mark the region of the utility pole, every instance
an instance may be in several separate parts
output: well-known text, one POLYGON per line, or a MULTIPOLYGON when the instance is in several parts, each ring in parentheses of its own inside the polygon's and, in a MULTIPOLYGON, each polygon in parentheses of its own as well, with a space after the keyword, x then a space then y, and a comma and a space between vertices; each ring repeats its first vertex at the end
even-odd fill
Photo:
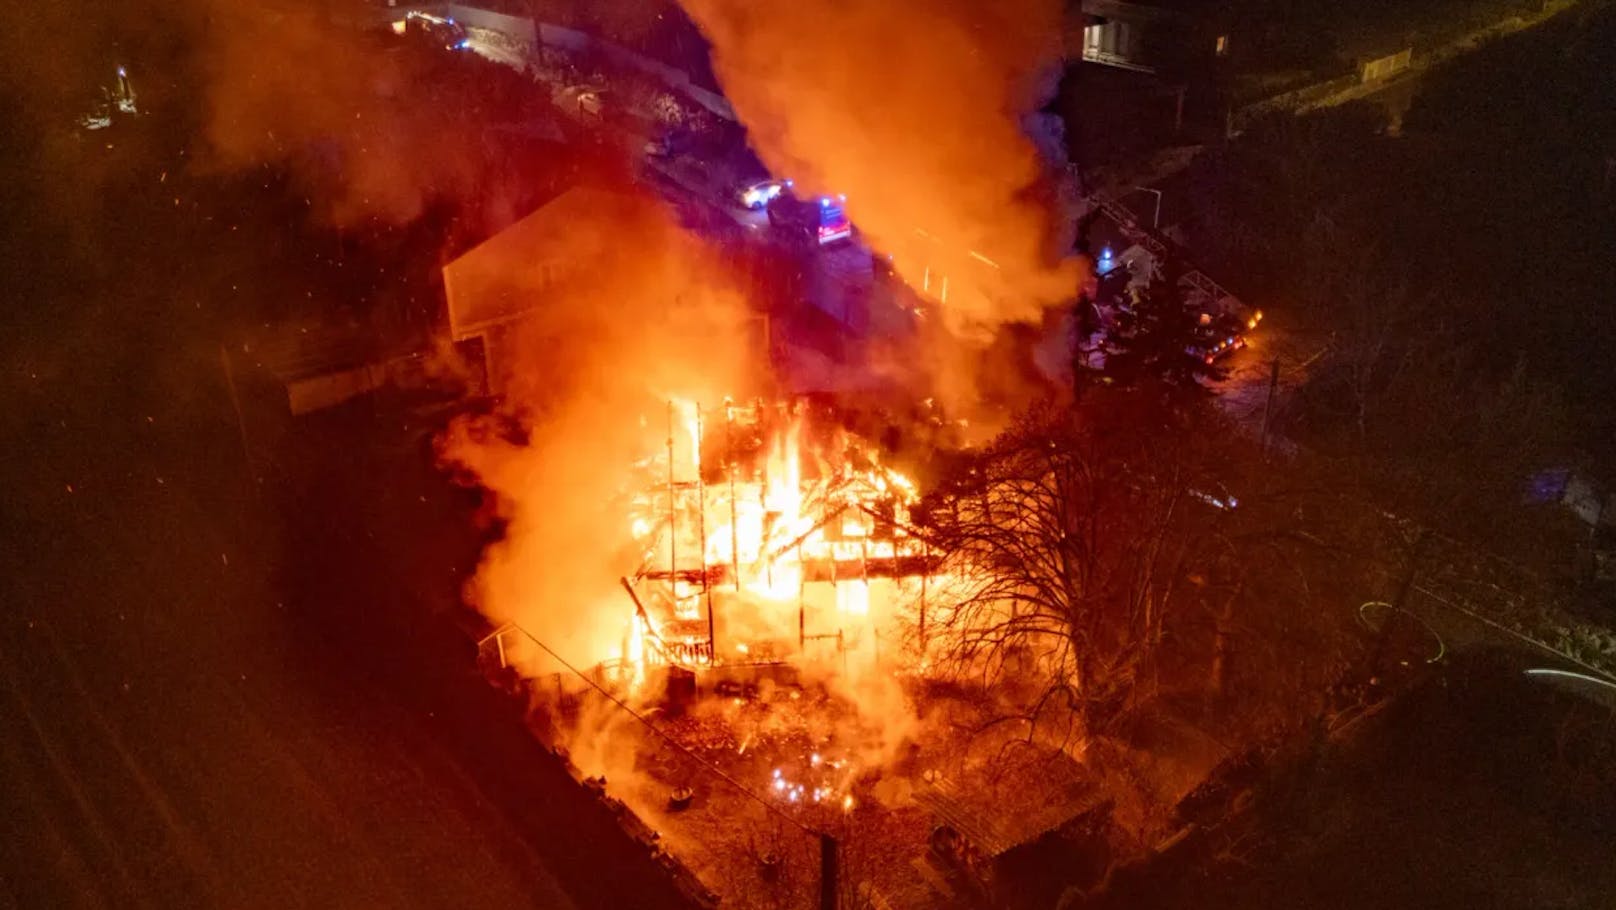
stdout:
POLYGON ((1268 454, 1270 434, 1280 368, 1280 360, 1276 357, 1271 364, 1268 390, 1263 418, 1260 444, 1262 456, 1266 459, 1268 454))
POLYGON ((825 833, 819 833, 821 866, 819 910, 838 910, 840 903, 839 899, 840 879, 838 844, 834 837, 825 833))
POLYGON ((1409 560, 1397 591, 1393 598, 1385 620, 1378 633, 1373 656, 1370 666, 1374 673, 1379 676, 1386 642, 1392 624, 1400 612, 1404 612, 1404 607, 1408 594, 1413 587, 1429 536, 1425 527, 1421 526, 1416 533, 1416 537, 1410 549, 1409 560))

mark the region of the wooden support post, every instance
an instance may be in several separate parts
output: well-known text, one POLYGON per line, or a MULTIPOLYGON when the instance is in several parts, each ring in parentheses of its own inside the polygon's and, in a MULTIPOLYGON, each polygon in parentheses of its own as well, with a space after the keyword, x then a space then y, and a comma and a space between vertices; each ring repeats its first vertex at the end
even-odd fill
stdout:
POLYGON ((738 510, 734 459, 735 459, 733 431, 733 403, 726 399, 726 459, 729 487, 730 517, 731 521, 732 567, 734 590, 739 593, 741 589, 741 581, 738 558, 738 510))
POLYGON ((699 402, 695 406, 695 422, 693 448, 699 518, 700 564, 702 576, 702 590, 706 609, 710 660, 716 665, 717 655, 712 594, 708 575, 705 518, 706 504, 701 462, 702 453, 703 421, 702 411, 699 402))

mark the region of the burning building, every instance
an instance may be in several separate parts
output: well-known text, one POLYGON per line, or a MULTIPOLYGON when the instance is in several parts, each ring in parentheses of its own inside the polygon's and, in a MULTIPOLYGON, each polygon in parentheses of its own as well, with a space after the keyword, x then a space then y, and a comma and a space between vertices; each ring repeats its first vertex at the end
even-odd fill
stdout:
MULTIPOLYGON (((906 474, 883 462, 879 450, 845 428, 830 410, 805 400, 759 401, 705 407, 685 399, 668 401, 662 414, 663 444, 632 462, 629 481, 616 502, 622 508, 621 535, 633 563, 616 581, 620 590, 607 624, 617 634, 596 637, 594 652, 568 655, 567 665, 621 694, 680 703, 695 695, 755 690, 761 680, 797 684, 801 678, 855 680, 878 667, 915 666, 925 651, 927 602, 939 595, 938 560, 910 520, 919 492, 906 474)), ((542 674, 558 667, 530 654, 542 674)), ((520 662, 507 652, 502 662, 520 662)))
POLYGON ((909 478, 879 461, 876 451, 800 404, 730 403, 708 411, 693 403, 673 402, 668 405, 668 445, 659 462, 646 467, 666 474, 635 499, 630 531, 644 559, 626 585, 637 606, 627 658, 637 669, 647 661, 721 675, 733 668, 852 660, 872 661, 882 648, 913 647, 910 609, 921 616, 930 560, 924 540, 911 533, 908 511, 917 494, 909 478))
POLYGON ((941 888, 990 889, 1001 863, 1053 835, 1105 818, 1106 803, 1076 756, 1045 747, 1021 751, 1022 730, 975 731, 981 696, 962 697, 932 672, 928 623, 947 624, 958 588, 915 513, 923 507, 916 484, 828 408, 805 400, 699 403, 674 399, 642 419, 643 438, 661 442, 640 452, 613 510, 632 565, 617 580, 617 597, 591 605, 615 635, 598 637, 586 659, 511 622, 489 637, 484 654, 492 669, 517 668, 540 736, 565 755, 582 782, 622 809, 627 827, 679 860, 679 868, 735 906, 811 906, 818 888, 849 886, 879 895, 889 906, 932 907, 941 888), (917 873, 914 857, 936 866, 917 873))
MULTIPOLYGON (((916 469, 933 470, 888 432, 949 440, 949 424, 924 407, 925 420, 869 421, 817 399, 784 396, 766 376, 770 345, 757 337, 758 296, 735 284, 736 271, 676 228, 657 204, 578 192, 449 266, 445 278, 457 337, 482 336, 502 402, 497 412, 459 420, 440 443, 443 459, 487 491, 490 543, 466 595, 496 630, 484 640, 484 665, 527 701, 531 726, 657 855, 677 858, 678 877, 719 893, 728 906, 812 906, 815 890, 850 881, 897 907, 935 907, 941 881, 986 888, 1007 858, 1109 815, 1084 758, 1082 725, 995 724, 1064 679, 1059 661, 1072 659, 1059 610, 1035 612, 1033 589, 1058 540, 1021 575, 999 572, 991 551, 937 533, 947 515, 955 528, 1012 527, 1005 545, 1024 550, 1016 529, 1045 517, 1032 493, 1050 468, 1038 457, 1012 459, 1016 470, 923 495, 916 469), (1065 785, 1052 786, 1049 768, 1059 765, 1065 785), (917 873, 916 856, 939 867, 917 873), (998 633, 1004 647, 979 646, 998 633)), ((946 442, 924 456, 959 457, 946 442)))
MULTIPOLYGON (((840 414, 781 393, 788 371, 770 371, 771 348, 791 343, 785 317, 771 338, 766 314, 781 308, 755 289, 728 287, 738 271, 715 259, 724 253, 667 228, 665 215, 577 196, 562 199, 444 273, 457 339, 481 336, 505 411, 519 427, 459 426, 443 449, 488 492, 499 528, 467 597, 495 626, 482 655, 528 701, 530 722, 586 785, 623 809, 624 825, 735 907, 800 907, 845 881, 869 906, 930 907, 939 905, 937 883, 979 870, 1097 809, 1076 750, 1015 748, 1023 728, 972 733, 997 706, 991 683, 955 684, 940 670, 961 589, 980 581, 955 576, 929 533, 914 467, 862 436, 840 414), (965 857, 954 871, 917 872, 915 856, 965 857), (1057 761, 1076 783, 1057 792, 1040 783, 1057 761)), ((692 13, 714 45, 721 78, 764 161, 802 181, 844 191, 868 215, 867 237, 897 277, 938 310, 939 334, 961 335, 947 354, 919 354, 923 341, 906 337, 881 350, 893 372, 959 372, 962 378, 903 384, 962 411, 978 402, 973 368, 982 344, 1007 323, 1036 322, 1073 296, 1084 266, 1062 250, 1051 250, 1048 178, 1019 117, 1006 112, 1032 110, 1045 54, 1024 54, 1022 38, 1042 48, 1032 17, 1002 16, 1014 29, 989 55, 965 52, 1005 29, 980 28, 979 16, 898 17, 899 25, 936 19, 936 40, 910 43, 924 54, 885 82, 904 90, 892 94, 888 118, 841 127, 839 98, 866 95, 870 69, 839 67, 830 74, 838 91, 804 96, 793 89, 824 84, 824 60, 788 17, 775 22, 786 42, 739 34, 758 19, 729 21, 727 5, 692 13), (768 110, 791 111, 786 134, 768 128, 768 110), (744 79, 750 64, 783 61, 790 66, 744 79), (939 142, 938 122, 968 145, 939 142)), ((890 55, 888 11, 874 8, 836 37, 844 45, 859 42, 874 62, 890 55)))
MULTIPOLYGON (((441 455, 489 492, 490 519, 498 529, 466 594, 497 629, 485 641, 485 666, 529 702, 531 725, 658 855, 676 857, 677 878, 720 893, 728 906, 808 906, 828 880, 824 857, 895 906, 933 906, 936 892, 906 862, 915 855, 947 857, 932 881, 960 873, 977 880, 987 863, 1093 809, 1092 793, 1037 814, 1037 831, 996 824, 997 810, 1041 791, 994 775, 1003 764, 993 740, 964 735, 984 709, 980 684, 965 699, 948 694, 935 664, 947 646, 960 587, 925 528, 922 492, 882 420, 876 427, 818 399, 783 396, 762 379, 771 346, 756 333, 757 295, 728 283, 736 274, 669 224, 657 205, 578 189, 458 260, 444 271, 456 338, 482 338, 500 411, 459 421, 442 442, 441 455), (949 822, 922 793, 969 793, 984 800, 949 822), (992 830, 994 841, 970 848, 975 833, 992 830), (928 850, 937 828, 951 851, 928 850)), ((933 409, 921 408, 903 427, 944 439, 952 435, 933 409)))

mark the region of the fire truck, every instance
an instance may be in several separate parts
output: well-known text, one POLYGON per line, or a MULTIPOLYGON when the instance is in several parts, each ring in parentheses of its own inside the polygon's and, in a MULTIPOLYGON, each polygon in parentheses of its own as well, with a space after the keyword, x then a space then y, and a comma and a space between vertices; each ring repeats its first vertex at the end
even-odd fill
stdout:
POLYGON ((809 199, 801 199, 787 186, 767 203, 767 216, 771 227, 794 239, 799 238, 818 246, 824 246, 848 239, 852 236, 852 226, 842 207, 846 197, 823 195, 809 199))

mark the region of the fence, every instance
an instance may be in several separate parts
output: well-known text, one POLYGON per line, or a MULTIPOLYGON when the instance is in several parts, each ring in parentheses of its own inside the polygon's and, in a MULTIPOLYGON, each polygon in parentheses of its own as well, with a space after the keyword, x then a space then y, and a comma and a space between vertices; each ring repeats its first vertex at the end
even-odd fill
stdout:
POLYGON ((652 76, 669 88, 684 95, 715 115, 733 122, 736 118, 733 109, 725 98, 692 83, 687 75, 682 71, 581 31, 540 22, 537 26, 537 40, 540 45, 574 53, 591 53, 599 55, 614 65, 633 70, 652 76))

